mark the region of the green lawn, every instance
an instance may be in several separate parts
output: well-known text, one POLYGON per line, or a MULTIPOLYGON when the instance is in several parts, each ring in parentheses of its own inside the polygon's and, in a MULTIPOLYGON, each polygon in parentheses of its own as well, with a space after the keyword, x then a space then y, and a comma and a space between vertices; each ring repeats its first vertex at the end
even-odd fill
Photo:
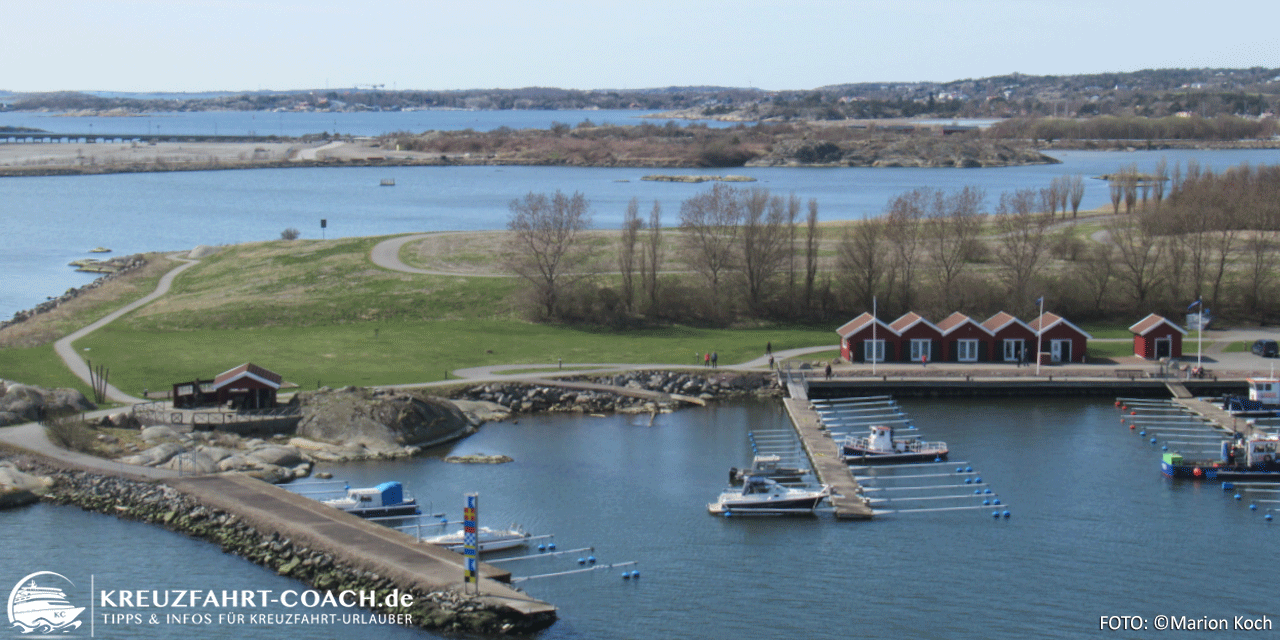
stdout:
POLYGON ((1133 343, 1129 341, 1121 342, 1099 342, 1095 341, 1088 344, 1087 353, 1089 357, 1104 357, 1108 358, 1130 356, 1134 355, 1133 343))
MULTIPOLYGON (((75 377, 55 353, 51 343, 37 347, 0 349, 0 378, 48 388, 68 387, 78 389, 92 400, 92 393, 90 387, 75 377)), ((114 378, 109 378, 109 382, 114 382, 114 378)), ((93 356, 85 353, 92 360, 93 356)))
POLYGON ((1125 324, 1105 323, 1090 323, 1077 325, 1083 330, 1091 335, 1094 339, 1131 339, 1133 335, 1127 328, 1132 325, 1125 324))
MULTIPOLYGON (((1222 351, 1225 353, 1242 353, 1250 351, 1252 343, 1247 341, 1235 341, 1227 344, 1227 345, 1222 351)), ((1184 351, 1186 350, 1186 346, 1184 342, 1184 351)))

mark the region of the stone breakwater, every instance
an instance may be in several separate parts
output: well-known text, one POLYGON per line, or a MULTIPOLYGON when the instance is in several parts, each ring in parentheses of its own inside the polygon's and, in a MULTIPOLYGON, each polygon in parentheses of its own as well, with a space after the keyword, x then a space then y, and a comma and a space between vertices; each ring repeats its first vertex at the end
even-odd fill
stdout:
POLYGON ((141 253, 123 257, 113 258, 109 261, 116 270, 106 274, 83 286, 69 289, 63 294, 55 298, 50 298, 46 301, 29 310, 19 311, 9 320, 0 323, 0 330, 19 323, 27 321, 37 315, 49 312, 87 292, 96 289, 112 279, 147 265, 146 259, 141 253))
POLYGON ((414 626, 436 631, 493 635, 528 634, 546 626, 548 622, 540 618, 522 616, 454 591, 424 592, 397 584, 389 578, 346 564, 331 554, 308 548, 276 533, 266 534, 228 512, 207 507, 198 500, 172 487, 77 471, 60 470, 24 460, 20 466, 27 471, 52 478, 53 483, 44 499, 55 504, 75 505, 87 510, 148 523, 219 545, 224 552, 236 555, 321 591, 340 592, 345 590, 376 592, 379 605, 372 610, 380 614, 410 617, 414 626), (396 590, 414 595, 411 606, 385 606, 384 597, 396 590))
MULTIPOLYGON (((505 407, 510 414, 552 412, 613 413, 644 413, 672 410, 679 404, 679 400, 629 396, 608 390, 593 388, 584 389, 526 382, 507 382, 471 386, 460 391, 457 396, 467 400, 493 403, 505 407)), ((576 382, 667 394, 675 394, 713 401, 752 396, 780 394, 773 374, 728 372, 720 373, 701 373, 641 370, 596 377, 586 376, 567 379, 568 384, 576 382)))

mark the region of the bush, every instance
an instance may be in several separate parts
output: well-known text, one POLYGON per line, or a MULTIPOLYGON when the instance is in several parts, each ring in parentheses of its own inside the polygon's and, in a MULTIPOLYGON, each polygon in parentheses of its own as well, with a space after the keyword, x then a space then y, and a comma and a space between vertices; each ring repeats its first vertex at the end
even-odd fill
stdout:
POLYGON ((282 231, 280 236, 282 240, 292 241, 298 239, 300 236, 300 231, 296 228, 291 227, 282 231))

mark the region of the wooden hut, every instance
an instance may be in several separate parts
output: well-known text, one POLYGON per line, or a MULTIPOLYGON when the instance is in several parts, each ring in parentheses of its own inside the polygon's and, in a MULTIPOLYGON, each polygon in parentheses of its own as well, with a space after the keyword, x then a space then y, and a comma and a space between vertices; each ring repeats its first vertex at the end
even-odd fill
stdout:
POLYGON ((1152 313, 1128 329, 1134 334, 1133 345, 1134 355, 1147 359, 1178 358, 1182 356, 1182 342, 1188 332, 1162 316, 1152 313))
POLYGON ((938 327, 914 312, 909 312, 893 322, 889 326, 897 336, 899 360, 914 363, 936 361, 942 359, 941 347, 942 333, 938 327))
POLYGON ((1088 341, 1092 336, 1060 316, 1047 312, 1028 324, 1037 333, 1043 354, 1048 354, 1047 361, 1053 363, 1085 362, 1088 341))
POLYGON ((883 362, 893 360, 896 346, 899 336, 887 324, 865 312, 836 330, 841 339, 841 354, 846 362, 883 362))
POLYGON ((959 312, 955 312, 936 325, 941 333, 942 354, 941 359, 948 362, 983 362, 990 361, 994 342, 994 337, 984 326, 965 314, 959 312))
POLYGON ((1035 347, 1036 332, 1028 325, 1014 316, 1002 311, 982 323, 982 327, 992 336, 994 347, 991 360, 1017 363, 1034 362, 1030 357, 1035 347))
POLYGON ((239 410, 272 408, 277 406, 277 393, 284 381, 280 375, 250 363, 246 363, 222 373, 215 377, 212 389, 217 395, 218 404, 228 405, 239 410))

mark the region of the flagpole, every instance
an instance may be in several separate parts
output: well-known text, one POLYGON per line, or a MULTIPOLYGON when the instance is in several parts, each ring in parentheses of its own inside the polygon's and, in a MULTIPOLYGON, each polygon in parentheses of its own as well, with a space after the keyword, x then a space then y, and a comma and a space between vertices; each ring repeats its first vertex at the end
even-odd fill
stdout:
POLYGON ((1037 330, 1037 347, 1035 356, 1036 360, 1036 376, 1040 376, 1040 355, 1042 347, 1042 339, 1044 327, 1043 328, 1044 321, 1043 317, 1044 313, 1044 298, 1042 295, 1039 300, 1040 304, 1040 314, 1037 320, 1038 325, 1037 330))
POLYGON ((872 361, 872 368, 873 378, 876 374, 876 363, 878 359, 875 354, 878 344, 876 337, 876 328, 878 311, 877 306, 877 300, 875 296, 873 296, 873 337, 871 345, 872 347, 873 353, 871 357, 872 361))
POLYGON ((1204 308, 1201 297, 1197 299, 1199 318, 1197 329, 1197 367, 1199 370, 1202 366, 1202 338, 1203 324, 1204 308))

